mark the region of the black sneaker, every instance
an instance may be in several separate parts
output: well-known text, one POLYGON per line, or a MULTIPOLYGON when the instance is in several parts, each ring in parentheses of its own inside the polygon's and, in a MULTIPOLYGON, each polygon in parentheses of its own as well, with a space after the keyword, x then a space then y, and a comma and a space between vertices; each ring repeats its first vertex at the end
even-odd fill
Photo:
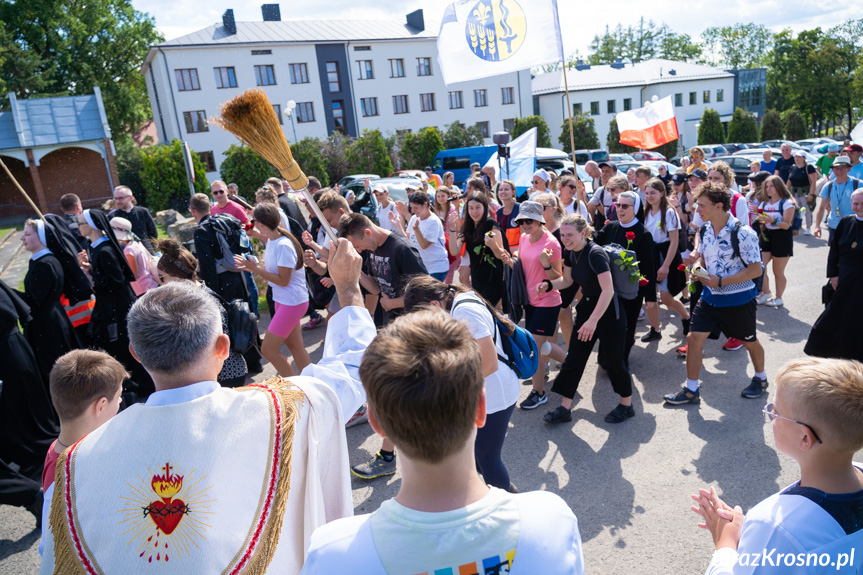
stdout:
POLYGON ((542 419, 548 423, 555 424, 569 422, 573 419, 570 410, 565 408, 562 406, 558 406, 557 408, 545 414, 542 419))
POLYGON ((624 421, 629 418, 633 417, 635 413, 633 406, 626 406, 620 403, 615 409, 605 416, 605 421, 611 423, 619 423, 624 421))
POLYGON ((648 333, 641 337, 641 342, 648 342, 662 339, 662 336, 660 332, 651 327, 648 333))
POLYGON ((546 403, 548 399, 545 393, 541 394, 532 389, 527 399, 520 404, 520 408, 530 410, 537 408, 538 406, 546 403))
POLYGON ((700 388, 694 391, 689 390, 685 385, 675 394, 665 394, 664 399, 665 403, 672 405, 691 404, 697 404, 701 402, 700 393, 700 388))
POLYGON ((764 394, 768 387, 768 383, 766 379, 761 379, 754 375, 749 385, 741 393, 741 397, 753 399, 757 398, 764 394))
POLYGON ((356 476, 363 479, 371 479, 383 476, 396 474, 396 460, 394 455, 391 460, 386 460, 379 452, 367 462, 351 467, 351 473, 356 476))

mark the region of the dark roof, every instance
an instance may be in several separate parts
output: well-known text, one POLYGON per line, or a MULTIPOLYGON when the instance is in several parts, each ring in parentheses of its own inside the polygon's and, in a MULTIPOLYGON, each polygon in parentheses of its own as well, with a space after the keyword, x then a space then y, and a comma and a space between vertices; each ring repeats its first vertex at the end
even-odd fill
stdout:
POLYGON ((12 111, 0 112, 0 149, 9 149, 97 140, 110 137, 110 133, 106 132, 104 112, 101 108, 101 99, 95 94, 90 95, 19 100, 10 97, 12 111))

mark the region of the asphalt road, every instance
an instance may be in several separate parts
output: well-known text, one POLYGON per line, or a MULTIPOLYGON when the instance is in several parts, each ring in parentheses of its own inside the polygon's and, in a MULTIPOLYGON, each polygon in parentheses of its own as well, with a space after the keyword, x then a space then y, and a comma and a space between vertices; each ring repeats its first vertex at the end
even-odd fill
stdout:
MULTIPOLYGON (((581 383, 572 423, 551 428, 541 420, 546 406, 532 411, 514 410, 503 458, 520 491, 543 489, 557 493, 566 500, 578 517, 588 573, 703 573, 714 549, 709 535, 696 527, 696 515, 690 511, 689 495, 702 486, 714 485, 729 504, 739 504, 746 510, 799 477, 795 462, 775 449, 770 426, 763 423, 761 410, 770 397, 748 400, 739 395, 754 373, 744 350, 729 352, 720 349, 720 341, 706 343, 701 406, 665 407, 661 396, 676 390, 685 379, 684 362, 673 353, 681 338, 679 321, 662 310, 663 340, 646 344, 638 341, 631 357, 635 383, 634 405, 638 415, 619 425, 605 423, 602 417, 617 404, 606 375, 591 360, 581 383)), ((798 235, 794 256, 786 269, 789 279, 784 308, 758 307, 758 336, 765 348, 769 381, 784 362, 800 357, 811 326, 821 311, 820 290, 825 281, 826 241, 798 235)), ((36 573, 40 533, 34 530, 34 518, 24 510, 0 505, 0 574, 36 573)), ((397 492, 401 478, 397 475, 370 481, 352 478, 355 513, 369 513, 397 492)), ((352 464, 360 463, 376 452, 381 443, 367 424, 346 430, 352 464)), ((323 328, 305 332, 307 345, 314 361, 320 357, 323 328)), ((560 399, 552 393, 548 409, 558 405, 560 399)), ((271 365, 255 380, 272 375, 271 365)), ((638 335, 646 333, 647 325, 640 325, 638 335)), ((531 389, 524 385, 522 400, 531 389)))

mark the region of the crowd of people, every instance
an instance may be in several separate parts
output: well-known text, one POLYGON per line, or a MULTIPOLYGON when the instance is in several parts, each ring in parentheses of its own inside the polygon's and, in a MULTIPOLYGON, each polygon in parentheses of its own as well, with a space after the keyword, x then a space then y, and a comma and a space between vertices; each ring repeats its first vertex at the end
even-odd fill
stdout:
POLYGON ((84 209, 74 193, 61 198, 62 215, 26 221, 21 239, 31 258, 22 293, 0 282, 2 422, 0 502, 28 508, 43 528, 43 572, 126 572, 133 560, 170 566, 189 558, 204 571, 335 572, 583 573, 579 523, 564 501, 545 492, 519 494, 502 459, 511 414, 548 404, 547 377, 559 365, 550 389, 562 399, 542 417, 550 426, 571 422, 574 397, 598 339, 598 360, 620 401, 604 418, 615 425, 634 417, 632 351, 641 319, 649 329, 639 339, 648 344, 663 338, 660 304, 679 317, 686 377, 681 389, 663 397, 668 406, 701 403, 700 376, 706 339, 727 336, 723 350, 746 349, 754 369, 741 397, 755 399, 769 391, 764 349, 757 338, 757 306, 782 307, 797 230, 819 237, 826 212, 829 237, 823 313, 811 330, 804 359, 785 365, 775 376, 775 398, 764 410, 777 436, 777 447, 800 463, 802 480, 744 515, 707 489, 692 497, 718 548, 708 572, 733 572, 739 558, 769 541, 801 552, 853 549, 863 535, 863 471, 851 462, 863 443, 863 338, 853 297, 863 289, 863 189, 855 176, 863 147, 829 150, 814 168, 785 148, 779 161, 754 162, 746 187, 724 161, 707 165, 700 149, 674 176, 642 167, 622 176, 613 162, 587 162, 593 196, 576 174, 536 171, 527 190, 476 165, 461 191, 450 172, 408 191, 407 201, 394 200, 385 185, 366 181, 363 199, 309 179, 322 222, 277 177, 261 183, 252 206, 221 180, 188 201, 196 226, 191 243, 159 238, 151 215, 124 185, 115 189, 110 210, 84 209), (398 496, 370 515, 351 518, 350 474, 367 481, 397 472, 403 474, 398 496), (349 468, 345 428, 366 422, 381 438, 381 447, 369 461, 349 468), (520 378, 510 341, 522 321, 535 346, 536 370, 520 378), (125 499, 120 525, 132 538, 106 535, 101 501, 125 499), (312 364, 302 331, 326 324, 322 360, 312 364), (269 320, 263 338, 258 330, 258 289, 265 290, 269 320), (264 360, 272 364, 279 377, 248 385, 264 360), (809 524, 824 526, 818 537, 802 540, 795 533, 809 524), (355 210, 372 197, 376 221, 355 210), (519 404, 521 379, 528 379, 532 390, 519 404), (783 521, 782 510, 793 509, 801 515, 783 521))

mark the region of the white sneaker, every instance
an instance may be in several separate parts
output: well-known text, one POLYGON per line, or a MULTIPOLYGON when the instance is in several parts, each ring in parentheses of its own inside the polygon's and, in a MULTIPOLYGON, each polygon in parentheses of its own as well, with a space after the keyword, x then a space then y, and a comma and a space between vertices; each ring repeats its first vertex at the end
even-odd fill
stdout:
POLYGON ((551 343, 549 341, 545 341, 542 345, 540 349, 540 354, 544 356, 548 356, 550 353, 552 349, 551 343))
POLYGON ((761 305, 765 304, 766 303, 770 300, 771 294, 762 292, 762 293, 758 295, 755 299, 756 304, 761 305))
POLYGON ((781 298, 774 298, 765 304, 769 307, 773 307, 776 308, 781 307, 785 304, 781 298))
POLYGON ((641 308, 637 321, 643 321, 645 317, 645 312, 644 308, 641 308))
POLYGON ((807 236, 811 236, 812 234, 811 230, 809 228, 805 228, 804 231, 804 235, 807 236))

